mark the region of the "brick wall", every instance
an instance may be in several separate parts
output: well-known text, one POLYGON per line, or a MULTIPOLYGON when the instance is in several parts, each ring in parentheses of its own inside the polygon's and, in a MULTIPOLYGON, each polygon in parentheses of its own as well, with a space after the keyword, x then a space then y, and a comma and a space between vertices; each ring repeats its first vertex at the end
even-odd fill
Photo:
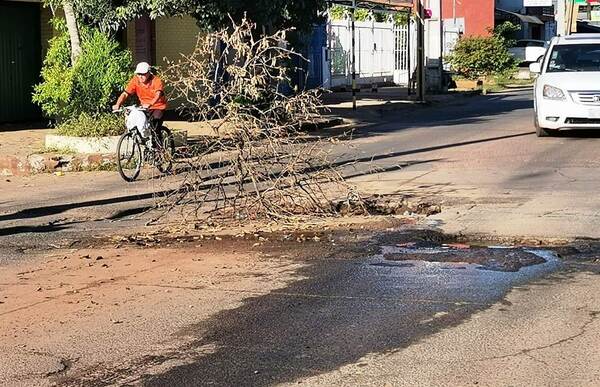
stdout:
POLYGON ((465 18, 465 29, 464 36, 488 35, 487 28, 494 28, 494 18, 495 0, 443 0, 443 19, 451 19, 453 16, 453 6, 455 3, 456 11, 456 18, 465 18))

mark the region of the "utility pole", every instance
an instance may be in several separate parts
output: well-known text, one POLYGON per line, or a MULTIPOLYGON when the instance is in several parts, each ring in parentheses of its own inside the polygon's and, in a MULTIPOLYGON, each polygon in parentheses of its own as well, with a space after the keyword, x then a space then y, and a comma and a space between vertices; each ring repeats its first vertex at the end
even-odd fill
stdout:
POLYGON ((420 102, 425 102, 425 58, 424 45, 425 41, 424 20, 424 8, 422 2, 422 0, 418 0, 417 3, 417 100, 420 102))
POLYGON ((412 10, 407 12, 407 75, 408 83, 407 81, 408 86, 407 91, 409 97, 412 93, 412 83, 413 77, 411 61, 411 57, 412 53, 411 46, 412 39, 411 34, 412 24, 411 26, 412 14, 412 10))
POLYGON ((566 0, 556 0, 555 18, 557 29, 557 36, 562 36, 566 35, 566 12, 567 14, 566 0))
POLYGON ((456 24, 456 0, 453 0, 453 22, 455 26, 456 24))
POLYGON ((438 0, 439 9, 438 20, 439 18, 440 36, 440 45, 439 68, 440 91, 444 92, 444 82, 443 77, 444 73, 443 62, 444 48, 445 38, 444 33, 443 10, 443 0, 438 0))
POLYGON ((356 0, 352 0, 351 26, 351 32, 352 36, 351 40, 352 60, 352 102, 353 110, 357 110, 356 87, 356 59, 355 50, 356 46, 355 37, 355 24, 356 0))
MULTIPOLYGON (((579 7, 575 2, 575 0, 567 0, 567 5, 566 3, 567 8, 566 17, 567 17, 566 24, 567 27, 565 35, 570 35, 573 31, 573 20, 576 23, 579 7)), ((576 25, 575 23, 575 27, 576 29, 576 25)))

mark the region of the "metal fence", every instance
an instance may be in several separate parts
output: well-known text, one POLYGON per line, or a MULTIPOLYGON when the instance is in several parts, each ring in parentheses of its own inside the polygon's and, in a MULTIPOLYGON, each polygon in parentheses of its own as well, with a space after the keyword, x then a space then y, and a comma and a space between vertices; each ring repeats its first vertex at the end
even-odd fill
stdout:
MULTIPOLYGON (((386 83, 393 83, 407 86, 409 72, 408 67, 415 63, 413 53, 416 42, 408 42, 414 40, 407 26, 397 26, 392 22, 359 21, 355 23, 356 50, 355 48, 357 84, 386 83)), ((352 69, 352 38, 351 21, 347 20, 330 21, 327 27, 331 78, 331 86, 349 85, 351 81, 352 69)))
POLYGON ((416 46, 416 32, 408 25, 401 26, 396 26, 394 31, 395 35, 396 50, 395 51, 395 66, 394 83, 400 85, 406 86, 410 83, 410 79, 416 67, 416 55, 414 55, 416 46))

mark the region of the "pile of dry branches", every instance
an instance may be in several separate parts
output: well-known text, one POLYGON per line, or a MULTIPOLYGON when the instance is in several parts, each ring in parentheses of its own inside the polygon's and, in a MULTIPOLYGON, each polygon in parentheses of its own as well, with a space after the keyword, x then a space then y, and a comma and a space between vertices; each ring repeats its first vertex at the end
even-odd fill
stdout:
POLYGON ((295 70, 294 63, 304 59, 288 47, 285 30, 269 35, 259 35, 254 24, 244 19, 240 24, 232 21, 230 28, 200 37, 193 53, 169 64, 164 75, 173 92, 170 98, 181 104, 181 111, 196 121, 201 121, 208 125, 213 133, 197 141, 188 151, 179 169, 184 178, 180 188, 169 199, 178 207, 193 208, 196 216, 206 213, 239 219, 284 218, 300 214, 323 215, 337 213, 332 200, 346 194, 348 190, 333 154, 331 138, 323 139, 302 133, 302 123, 314 123, 319 120, 322 109, 318 90, 298 91, 291 88, 291 75, 295 70))

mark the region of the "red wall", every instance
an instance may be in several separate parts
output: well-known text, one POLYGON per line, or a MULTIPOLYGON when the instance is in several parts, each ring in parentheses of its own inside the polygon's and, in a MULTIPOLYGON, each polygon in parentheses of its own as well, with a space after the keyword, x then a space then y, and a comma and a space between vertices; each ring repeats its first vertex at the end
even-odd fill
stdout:
MULTIPOLYGON (((455 0, 456 4, 456 17, 459 18, 464 17, 465 21, 465 36, 482 35, 489 35, 486 29, 494 27, 494 16, 495 0, 455 0)), ((442 19, 451 19, 453 16, 453 0, 443 0, 443 4, 442 19)), ((438 1, 436 0, 428 0, 431 1, 438 1)))

